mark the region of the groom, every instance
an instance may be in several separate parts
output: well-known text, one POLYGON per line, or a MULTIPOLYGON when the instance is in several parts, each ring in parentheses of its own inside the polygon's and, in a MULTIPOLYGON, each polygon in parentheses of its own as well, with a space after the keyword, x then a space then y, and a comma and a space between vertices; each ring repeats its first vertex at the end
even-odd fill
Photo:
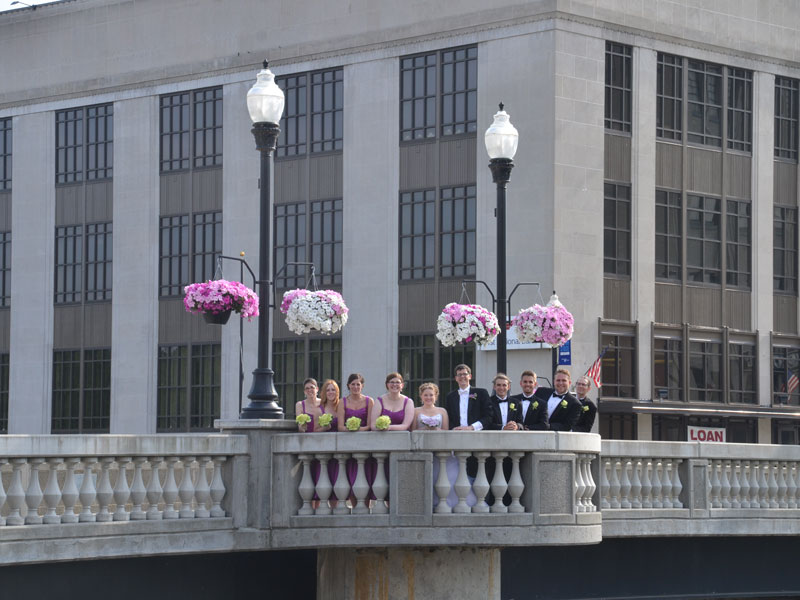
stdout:
POLYGON ((470 387, 471 373, 470 367, 464 364, 459 364, 455 370, 455 379, 459 388, 447 394, 444 404, 447 412, 450 426, 452 430, 467 431, 479 431, 485 429, 491 429, 493 421, 492 408, 487 390, 480 388, 474 388, 470 387))

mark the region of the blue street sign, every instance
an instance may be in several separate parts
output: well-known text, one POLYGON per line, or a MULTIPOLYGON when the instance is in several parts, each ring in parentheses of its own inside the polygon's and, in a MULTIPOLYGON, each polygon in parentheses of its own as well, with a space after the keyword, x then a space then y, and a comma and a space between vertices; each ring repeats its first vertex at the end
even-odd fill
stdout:
POLYGON ((565 344, 560 347, 558 353, 558 365, 571 365, 571 340, 568 340, 565 344))

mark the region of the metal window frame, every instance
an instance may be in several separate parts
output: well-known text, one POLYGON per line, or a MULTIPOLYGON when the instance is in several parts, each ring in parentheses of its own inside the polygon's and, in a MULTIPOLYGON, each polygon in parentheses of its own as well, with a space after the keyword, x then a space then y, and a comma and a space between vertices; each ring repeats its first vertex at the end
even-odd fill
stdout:
POLYGON ((222 165, 223 144, 223 90, 221 86, 191 90, 191 114, 190 118, 191 136, 191 148, 190 152, 193 170, 211 167, 217 167, 222 165), (211 108, 210 115, 207 108, 210 104, 211 108))
POLYGON ((315 266, 318 282, 322 285, 342 285, 343 257, 343 198, 334 199, 316 200, 311 201, 308 214, 308 234, 306 238, 308 242, 307 256, 315 266))
POLYGON ((800 80, 787 77, 775 76, 775 104, 774 111, 775 115, 774 148, 774 156, 778 158, 798 162, 798 131, 800 127, 800 80), (790 132, 787 140, 783 134, 782 124, 787 124, 790 132), (781 101, 782 91, 788 95, 788 107, 781 101), (789 110, 784 112, 785 107, 789 110))
MULTIPOLYGON (((273 268, 276 274, 287 262, 306 262, 308 244, 307 201, 275 204, 273 208, 273 268), (294 216, 294 227, 290 227, 290 220, 294 216), (295 210, 291 214, 284 212, 290 209, 295 210), (278 243, 282 237, 285 243, 278 243)), ((275 277, 275 286, 278 290, 304 286, 306 282, 305 267, 290 265, 284 269, 282 274, 275 277)))
POLYGON ((156 431, 160 433, 165 432, 188 431, 189 427, 188 419, 189 377, 189 346, 185 344, 164 344, 158 346, 157 373, 157 391, 156 431), (176 378, 178 383, 173 383, 176 378))
POLYGON ((54 280, 54 304, 70 304, 81 303, 82 299, 83 273, 83 224, 58 226, 55 230, 55 257, 54 280), (72 261, 68 258, 72 254, 72 261))
POLYGON ((614 202, 615 225, 611 227, 604 221, 604 260, 603 271, 604 275, 624 279, 630 279, 632 271, 632 232, 633 216, 632 187, 631 183, 620 182, 609 180, 604 180, 604 216, 605 214, 605 203, 609 201, 614 202), (619 258, 618 254, 620 234, 625 234, 627 238, 627 252, 628 258, 619 258), (628 229, 621 228, 617 217, 621 206, 626 208, 628 221, 628 229), (608 235, 613 236, 614 244, 614 256, 607 256, 605 252, 605 240, 608 235), (628 192, 628 198, 619 198, 619 188, 626 188, 628 192), (607 261, 613 261, 615 271, 609 271, 606 266, 607 261), (613 197, 607 194, 608 188, 613 188, 613 197))
POLYGON ((658 53, 657 62, 657 113, 656 138, 679 142, 683 140, 683 58, 678 56, 664 53, 658 53), (664 100, 670 100, 674 102, 671 118, 678 128, 666 127, 664 117, 667 113, 664 108, 664 100), (672 71, 673 87, 677 88, 677 95, 667 95, 664 91, 664 82, 667 78, 665 72, 668 68, 672 71), (659 119, 661 124, 659 127, 659 119))
POLYGON ((13 142, 12 119, 8 118, 0 119, 0 191, 6 191, 11 190, 12 180, 12 156, 13 142))
POLYGON ((222 254, 222 211, 216 211, 192 212, 192 225, 190 253, 192 258, 191 276, 193 281, 205 281, 214 278, 216 266, 216 256, 222 254))
POLYGON ((89 181, 113 178, 113 104, 104 104, 85 107, 86 139, 86 180, 89 181))
POLYGON ((437 191, 435 187, 418 190, 399 192, 399 210, 398 221, 399 225, 398 246, 398 273, 400 281, 435 279, 438 270, 436 265, 437 261, 437 191), (421 233, 415 233, 419 227, 415 213, 416 206, 421 206, 422 220, 421 233), (422 238, 422 257, 419 261, 415 249, 415 240, 422 238), (407 242, 410 246, 410 264, 405 264, 403 248, 407 242), (433 248, 433 259, 432 264, 425 260, 429 243, 433 248), (409 222, 404 218, 404 207, 407 207, 409 222), (430 206, 433 215, 428 215, 430 206))
POLYGON ((628 45, 606 41, 605 58, 605 104, 604 125, 606 130, 619 132, 630 133, 632 126, 632 102, 633 68, 632 63, 633 47, 628 45), (616 73, 613 57, 622 57, 622 86, 616 85, 614 83, 616 73), (622 101, 621 118, 616 117, 617 106, 613 100, 615 91, 621 92, 622 101))
POLYGON ((86 303, 112 300, 113 238, 113 225, 111 221, 92 223, 86 223, 85 248, 85 280, 84 284, 86 303))
POLYGON ((159 217, 159 297, 171 297, 178 296, 182 293, 183 287, 189 283, 190 259, 192 255, 190 227, 190 214, 179 214, 159 217), (172 231, 178 230, 177 251, 174 247, 172 231), (164 231, 169 231, 168 240, 169 248, 164 247, 164 231), (184 239, 187 250, 185 254, 181 249, 184 244, 184 239), (165 270, 167 278, 165 283, 165 270))
POLYGON ((473 184, 454 186, 439 186, 438 191, 438 205, 437 216, 439 223, 437 234, 439 239, 438 250, 438 266, 437 271, 439 279, 446 279, 461 278, 475 275, 477 258, 477 186, 473 184), (456 205, 458 201, 463 201, 463 214, 464 228, 456 229, 456 205), (452 218, 449 225, 444 222, 444 206, 446 202, 453 202, 452 218), (463 235, 463 252, 464 260, 459 262, 455 259, 458 246, 457 235, 463 235), (470 198, 475 212, 475 224, 474 228, 469 228, 470 204, 470 198), (448 262, 444 262, 444 248, 449 238, 450 242, 450 252, 452 260, 448 262), (475 255, 470 262, 469 242, 472 238, 475 255), (450 269, 449 273, 445 275, 445 269, 450 269), (453 194, 446 198, 445 194, 453 194))
MULTIPOLYGON (((781 253, 784 257, 783 263, 784 267, 783 274, 776 271, 776 261, 773 261, 773 293, 791 295, 797 297, 798 293, 798 278, 797 274, 798 254, 798 236, 800 232, 798 221, 798 206, 773 205, 773 231, 776 226, 781 226, 785 231, 787 227, 793 227, 794 247, 779 246, 776 242, 776 238, 773 234, 773 253, 781 253), (790 270, 786 267, 789 262, 794 262, 795 268, 790 270), (779 289, 778 282, 784 282, 784 289, 779 289), (787 218, 789 214, 793 215, 792 222, 787 218), (793 261, 786 260, 792 256, 793 261)), ((783 238, 786 239, 786 233, 783 238)))

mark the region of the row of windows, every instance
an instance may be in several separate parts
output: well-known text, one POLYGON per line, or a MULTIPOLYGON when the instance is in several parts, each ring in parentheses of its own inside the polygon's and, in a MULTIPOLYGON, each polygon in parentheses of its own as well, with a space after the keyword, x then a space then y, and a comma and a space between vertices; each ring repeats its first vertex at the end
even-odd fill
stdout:
POLYGON ((56 183, 61 184, 112 178, 113 174, 113 104, 106 104, 66 110, 56 112, 56 183))
POLYGON ((160 167, 163 172, 215 166, 222 165, 222 133, 223 117, 222 106, 223 92, 221 87, 212 88, 161 96, 160 101, 160 167))

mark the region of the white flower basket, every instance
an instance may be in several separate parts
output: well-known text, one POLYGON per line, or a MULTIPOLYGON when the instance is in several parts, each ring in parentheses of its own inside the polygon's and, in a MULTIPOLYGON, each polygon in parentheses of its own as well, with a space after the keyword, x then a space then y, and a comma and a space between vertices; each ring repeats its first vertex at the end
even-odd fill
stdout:
POLYGON ((296 289, 285 292, 280 308, 282 313, 286 315, 286 322, 289 329, 296 334, 301 335, 314 331, 329 334, 336 333, 346 324, 349 311, 340 293, 332 290, 326 290, 312 291, 304 289, 296 289))

